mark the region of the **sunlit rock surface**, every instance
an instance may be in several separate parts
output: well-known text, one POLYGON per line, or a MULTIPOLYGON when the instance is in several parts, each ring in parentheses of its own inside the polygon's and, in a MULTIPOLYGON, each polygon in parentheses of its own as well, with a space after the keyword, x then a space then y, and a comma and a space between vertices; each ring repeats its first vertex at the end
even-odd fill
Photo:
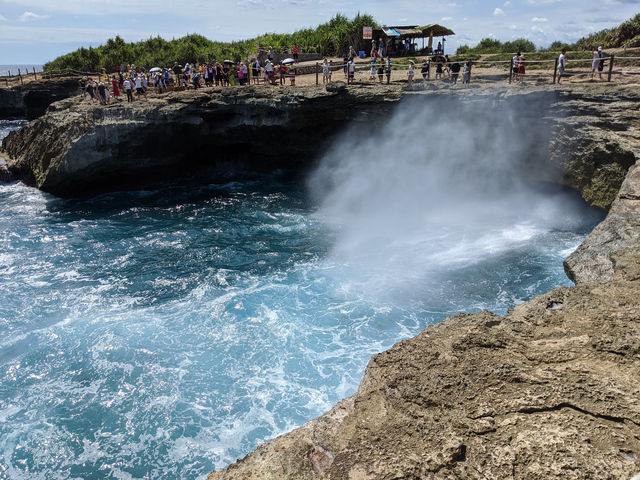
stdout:
POLYGON ((263 445, 223 471, 212 473, 208 479, 448 479, 452 478, 541 479, 630 478, 640 473, 640 246, 640 170, 637 166, 639 142, 637 114, 639 97, 624 90, 618 106, 611 95, 606 103, 576 91, 559 93, 559 100, 550 111, 556 121, 549 145, 549 160, 567 184, 579 190, 588 202, 606 209, 611 206, 608 216, 564 264, 568 274, 579 286, 555 290, 515 307, 503 318, 488 312, 454 316, 372 358, 357 393, 321 417, 263 445))
MULTIPOLYGON (((578 190, 588 203, 610 211, 607 217, 564 265, 577 287, 557 289, 514 308, 503 318, 487 312, 452 317, 372 358, 358 392, 321 417, 268 443, 209 479, 253 479, 576 478, 630 478, 640 472, 640 197, 638 111, 640 96, 633 88, 604 85, 583 85, 559 88, 541 87, 511 89, 502 87, 413 89, 409 93, 396 86, 352 88, 329 93, 319 89, 231 90, 177 93, 128 105, 118 104, 104 108, 74 99, 53 104, 49 113, 3 141, 11 172, 51 193, 68 196, 148 184, 185 173, 216 175, 232 169, 310 168, 314 153, 351 121, 384 123, 385 116, 397 102, 416 96, 445 99, 453 106, 481 100, 523 125, 522 135, 513 141, 529 143, 532 153, 528 174, 531 179, 564 184, 578 190)), ((442 115, 456 115, 455 107, 442 115)))
POLYGON ((6 86, 0 86, 0 118, 12 118, 25 117, 31 119, 36 118, 44 114, 48 106, 53 102, 58 101, 80 94, 80 89, 77 76, 69 78, 65 78, 41 80, 41 79, 33 81, 29 77, 24 85, 6 86))

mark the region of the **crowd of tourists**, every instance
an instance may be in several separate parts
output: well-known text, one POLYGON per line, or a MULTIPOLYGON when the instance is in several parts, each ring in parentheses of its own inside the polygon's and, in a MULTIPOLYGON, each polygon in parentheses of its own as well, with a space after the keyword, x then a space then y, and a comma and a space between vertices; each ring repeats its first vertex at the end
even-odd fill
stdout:
POLYGON ((296 68, 292 63, 277 63, 268 58, 262 66, 256 57, 249 62, 235 62, 230 61, 180 65, 176 62, 170 69, 157 67, 147 71, 137 68, 134 64, 117 66, 115 73, 108 74, 105 68, 97 77, 85 77, 79 80, 80 87, 84 95, 103 104, 107 104, 115 97, 126 96, 129 102, 137 98, 146 97, 147 91, 152 88, 157 94, 177 89, 197 89, 202 87, 244 85, 261 83, 283 85, 288 81, 289 85, 295 86, 296 68))
MULTIPOLYGON (((264 54, 262 64, 256 56, 249 61, 233 62, 229 60, 195 64, 187 63, 183 66, 176 61, 172 67, 156 67, 149 70, 140 69, 133 64, 116 66, 115 72, 109 73, 104 69, 97 77, 84 77, 79 82, 83 95, 106 105, 114 98, 125 97, 129 103, 136 98, 146 98, 149 90, 161 93, 178 89, 197 89, 202 87, 258 84, 295 86, 297 71, 296 66, 299 59, 299 48, 295 44, 291 50, 293 57, 276 63, 273 47, 258 52, 264 54)), ((451 61, 447 55, 436 55, 424 59, 421 70, 424 81, 431 79, 432 63, 435 67, 435 79, 449 78, 452 83, 457 83, 461 66, 459 62, 451 61)), ((393 64, 382 40, 373 44, 370 67, 370 81, 391 83, 393 64)), ((356 71, 364 69, 362 64, 356 65, 356 50, 351 46, 342 64, 335 65, 332 61, 325 58, 321 65, 323 84, 331 82, 333 74, 341 69, 348 84, 355 83, 356 71)), ((414 81, 415 61, 409 61, 406 80, 410 83, 414 81)), ((469 83, 471 69, 471 61, 464 64, 463 83, 469 83)))

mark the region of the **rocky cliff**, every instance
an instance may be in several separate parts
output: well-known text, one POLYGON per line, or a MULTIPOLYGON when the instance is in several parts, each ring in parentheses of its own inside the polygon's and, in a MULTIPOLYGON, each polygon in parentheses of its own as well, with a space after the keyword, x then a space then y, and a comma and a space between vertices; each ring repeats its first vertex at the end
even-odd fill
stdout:
POLYGON ((209 475, 213 479, 384 479, 459 478, 502 479, 629 478, 640 473, 640 193, 638 93, 628 88, 597 84, 566 87, 430 89, 377 86, 348 89, 213 89, 202 92, 179 92, 130 105, 119 103, 104 108, 75 98, 53 104, 46 115, 7 137, 3 143, 11 172, 47 191, 62 195, 74 195, 168 180, 175 171, 217 176, 234 169, 253 170, 281 167, 307 168, 314 162, 309 152, 323 148, 328 139, 351 121, 384 123, 385 115, 398 101, 446 101, 452 107, 479 100, 509 115, 532 153, 528 172, 532 179, 560 183, 577 189, 590 204, 609 210, 607 217, 564 264, 576 287, 557 289, 516 307, 503 317, 488 312, 455 316, 371 358, 358 392, 318 419, 265 444, 227 469, 209 475))
POLYGON ((209 475, 209 480, 256 479, 516 479, 629 479, 640 474, 640 237, 640 192, 638 96, 630 92, 559 92, 549 112, 556 118, 547 157, 565 183, 579 189, 588 202, 610 210, 607 216, 564 265, 577 287, 554 290, 513 308, 503 318, 488 312, 452 317, 372 358, 357 393, 341 402, 323 416, 265 444, 226 469, 209 475))
POLYGON ((337 83, 326 90, 317 88, 259 87, 211 89, 173 93, 128 103, 120 101, 105 106, 77 97, 52 104, 45 115, 4 139, 3 144, 8 167, 15 176, 41 189, 59 196, 92 195, 103 191, 147 187, 158 182, 176 181, 177 177, 196 177, 204 180, 240 172, 254 172, 281 167, 304 171, 314 164, 316 152, 321 152, 346 125, 353 122, 364 122, 383 136, 385 122, 391 109, 399 102, 420 101, 426 105, 438 103, 438 110, 449 116, 468 103, 482 102, 510 117, 513 132, 518 132, 517 142, 526 144, 528 168, 533 179, 565 184, 580 191, 588 202, 601 208, 608 208, 637 152, 633 146, 636 132, 629 129, 635 114, 628 106, 638 101, 638 96, 621 88, 608 93, 601 87, 558 90, 542 87, 512 90, 501 87, 483 87, 455 89, 433 87, 408 91, 397 85, 369 85, 344 89, 337 83))
POLYGON ((239 172, 257 173, 264 170, 285 167, 303 170, 313 164, 313 152, 323 149, 331 135, 351 120, 364 120, 368 114, 384 115, 401 96, 401 90, 394 88, 366 91, 357 96, 345 94, 339 90, 299 89, 260 87, 247 87, 242 89, 230 88, 180 92, 136 101, 131 104, 119 102, 104 107, 79 97, 52 104, 47 114, 5 138, 2 145, 8 155, 7 164, 14 175, 41 189, 60 196, 71 196, 96 194, 102 191, 144 187, 182 177, 214 178, 239 172))
POLYGON ((12 118, 16 117, 33 119, 43 115, 50 104, 79 94, 80 91, 77 77, 29 81, 24 85, 0 88, 0 118, 12 118))

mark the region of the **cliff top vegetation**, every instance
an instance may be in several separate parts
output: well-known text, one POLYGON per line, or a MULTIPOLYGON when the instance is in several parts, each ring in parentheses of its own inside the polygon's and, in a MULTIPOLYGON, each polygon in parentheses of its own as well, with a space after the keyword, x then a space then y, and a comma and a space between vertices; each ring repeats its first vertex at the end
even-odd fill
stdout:
POLYGON ((457 50, 457 54, 470 55, 512 53, 519 51, 531 53, 549 51, 556 52, 564 48, 568 50, 590 50, 597 46, 602 46, 606 48, 635 47, 640 47, 640 13, 616 27, 599 31, 584 37, 572 44, 556 41, 551 44, 549 48, 536 48, 533 42, 523 38, 505 42, 492 38, 484 38, 475 46, 462 45, 457 50))
POLYGON ((362 26, 378 26, 371 15, 358 13, 352 20, 338 13, 330 20, 314 28, 301 29, 290 34, 267 33, 251 39, 229 42, 212 41, 199 34, 190 34, 180 38, 167 41, 159 36, 138 42, 127 43, 119 36, 108 40, 105 44, 95 48, 82 48, 57 58, 43 66, 45 71, 67 70, 96 71, 102 67, 112 71, 116 65, 133 63, 138 66, 150 67, 171 65, 175 62, 198 62, 246 59, 247 55, 256 54, 259 48, 267 49, 272 46, 275 53, 289 52, 295 42, 303 52, 331 56, 344 54, 352 44, 357 50, 362 41, 362 26))

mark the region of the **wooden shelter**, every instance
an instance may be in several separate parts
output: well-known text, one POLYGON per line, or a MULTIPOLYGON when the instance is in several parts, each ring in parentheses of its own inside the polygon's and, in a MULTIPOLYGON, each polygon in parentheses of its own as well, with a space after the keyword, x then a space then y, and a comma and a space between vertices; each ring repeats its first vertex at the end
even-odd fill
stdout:
MULTIPOLYGON (((438 24, 431 24, 423 26, 384 26, 373 30, 373 40, 379 42, 381 38, 385 45, 385 54, 393 56, 411 55, 436 54, 444 55, 445 36, 456 35, 451 29, 438 24), (442 37, 440 50, 434 49, 433 44, 434 37, 442 37), (425 40, 427 40, 427 44, 425 46, 425 40), (423 40, 419 43, 416 41, 423 40)), ((368 42, 368 47, 371 48, 371 42, 368 42)))

